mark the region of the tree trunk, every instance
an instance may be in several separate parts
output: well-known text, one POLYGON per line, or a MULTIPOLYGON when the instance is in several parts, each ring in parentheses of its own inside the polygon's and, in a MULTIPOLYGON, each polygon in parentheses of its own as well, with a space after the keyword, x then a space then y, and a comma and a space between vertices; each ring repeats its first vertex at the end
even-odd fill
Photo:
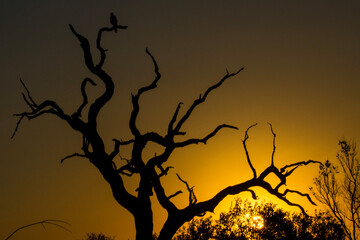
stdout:
POLYGON ((135 220, 136 236, 136 240, 152 240, 153 232, 153 216, 152 212, 150 199, 147 199, 141 204, 139 206, 136 210, 136 213, 134 214, 135 220))

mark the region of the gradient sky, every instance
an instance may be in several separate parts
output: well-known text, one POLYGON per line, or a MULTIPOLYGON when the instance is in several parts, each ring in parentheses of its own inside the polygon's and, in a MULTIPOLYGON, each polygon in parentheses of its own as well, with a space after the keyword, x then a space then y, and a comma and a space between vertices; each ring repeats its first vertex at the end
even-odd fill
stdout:
MULTIPOLYGON (((94 41, 98 28, 109 25, 109 14, 114 11, 120 24, 129 26, 128 30, 105 34, 102 45, 110 50, 104 67, 116 83, 115 95, 100 116, 100 131, 106 143, 111 143, 112 138, 130 138, 130 132, 127 127, 131 107, 130 94, 153 79, 153 65, 144 50, 148 47, 157 60, 163 77, 155 90, 142 97, 138 126, 144 131, 154 130, 163 133, 178 102, 184 102, 184 109, 210 85, 219 80, 227 70, 234 71, 245 65, 245 70, 211 94, 205 104, 199 106, 185 127, 189 136, 202 137, 220 123, 228 123, 239 127, 239 131, 225 129, 206 145, 193 146, 176 151, 168 164, 176 167, 168 177, 167 190, 169 194, 185 188, 176 178, 176 173, 193 185, 199 201, 209 198, 222 188, 246 180, 252 176, 246 161, 241 143, 245 129, 256 121, 260 125, 251 130, 248 145, 255 166, 260 170, 269 165, 272 148, 272 137, 267 122, 271 122, 277 135, 276 162, 279 166, 297 161, 334 159, 337 149, 337 141, 341 138, 359 140, 360 134, 360 2, 323 0, 311 1, 246 1, 242 0, 214 1, 101 1, 16 0, 0 2, 0 64, 1 68, 0 111, 0 240, 4 238, 18 226, 48 218, 65 220, 71 223, 72 234, 50 226, 44 231, 39 225, 15 235, 12 239, 29 239, 80 240, 88 232, 103 232, 121 239, 134 238, 134 226, 132 217, 113 201, 110 189, 94 167, 84 159, 70 159, 60 165, 60 159, 79 150, 82 139, 63 122, 52 116, 45 116, 32 121, 24 121, 15 139, 9 140, 17 120, 12 114, 28 109, 21 97, 22 88, 18 78, 24 79, 35 100, 53 99, 68 112, 72 112, 81 104, 80 85, 83 77, 92 77, 85 68, 79 43, 67 27, 70 22, 81 34, 94 41)), ((294 174, 288 184, 289 188, 307 191, 317 171, 317 166, 308 166, 294 174)), ((159 229, 166 216, 155 203, 155 232, 159 229)), ((228 209, 232 198, 228 198, 215 212, 228 209)), ((177 197, 177 202, 184 207, 188 198, 186 194, 177 197)), ((303 198, 291 198, 312 210, 303 198)), ((159 149, 151 145, 147 153, 150 157, 159 149)), ((89 94, 94 98, 99 91, 89 88, 89 94)), ((273 199, 259 190, 259 195, 265 199, 273 199)), ((127 186, 134 189, 134 181, 127 186)), ((245 193, 239 197, 251 197, 245 193)))

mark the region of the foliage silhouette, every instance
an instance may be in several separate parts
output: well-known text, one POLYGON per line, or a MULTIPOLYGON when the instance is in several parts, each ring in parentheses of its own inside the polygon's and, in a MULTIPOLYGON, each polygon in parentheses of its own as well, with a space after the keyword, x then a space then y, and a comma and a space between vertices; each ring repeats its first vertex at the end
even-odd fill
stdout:
POLYGON ((86 236, 87 237, 83 240, 114 240, 115 238, 116 237, 111 237, 107 236, 102 233, 87 233, 86 236))
POLYGON ((252 239, 275 240, 283 240, 287 239, 298 240, 320 240, 335 239, 339 240, 344 239, 344 233, 340 225, 335 218, 331 217, 328 212, 315 212, 315 216, 309 216, 302 213, 291 213, 275 206, 275 204, 268 202, 257 203, 253 204, 246 200, 237 199, 228 212, 221 213, 219 219, 214 220, 211 216, 204 218, 195 219, 180 229, 173 240, 206 240, 210 239, 221 240, 239 240, 252 239), (263 220, 263 227, 254 224, 253 219, 260 216, 263 220))
POLYGON ((346 235, 347 239, 354 240, 359 239, 360 219, 360 160, 356 148, 356 143, 343 140, 339 141, 340 149, 336 156, 339 167, 328 160, 324 165, 320 165, 319 174, 314 180, 315 188, 311 188, 312 191, 317 200, 326 205, 332 214, 340 223, 346 235))
POLYGON ((115 84, 110 74, 103 69, 108 50, 102 47, 102 34, 124 30, 128 27, 118 25, 116 17, 112 13, 110 27, 99 28, 95 44, 99 59, 93 57, 91 45, 88 39, 79 33, 73 26, 69 25, 71 31, 79 42, 82 50, 86 67, 95 76, 96 80, 86 77, 80 87, 83 102, 74 113, 66 113, 54 100, 46 100, 40 103, 33 98, 24 82, 20 79, 25 91, 23 98, 30 110, 15 114, 19 118, 14 131, 13 137, 17 132, 21 123, 24 119, 31 120, 49 114, 54 115, 66 122, 74 130, 82 135, 82 146, 81 151, 70 155, 62 159, 61 162, 73 157, 80 157, 85 158, 99 170, 99 172, 110 186, 115 200, 134 216, 137 240, 151 240, 153 233, 153 218, 152 201, 156 200, 150 197, 155 193, 159 203, 166 211, 168 216, 158 236, 159 240, 169 240, 182 225, 196 216, 201 216, 207 212, 212 212, 217 205, 228 195, 235 195, 245 191, 250 192, 255 199, 255 192, 251 188, 260 187, 290 205, 296 206, 305 213, 302 205, 287 200, 287 194, 298 194, 305 197, 314 204, 309 195, 295 190, 286 188, 283 192, 279 191, 280 187, 285 186, 289 176, 300 166, 319 162, 311 160, 298 162, 281 167, 277 167, 274 160, 275 146, 275 134, 271 125, 269 124, 273 137, 273 149, 271 162, 265 170, 259 173, 253 165, 246 144, 249 137, 249 131, 255 124, 246 129, 243 144, 246 155, 246 159, 253 175, 251 179, 234 185, 225 187, 209 199, 199 202, 192 187, 178 175, 180 181, 186 185, 189 195, 189 203, 185 208, 179 209, 173 202, 173 198, 182 193, 181 191, 168 194, 164 188, 162 182, 172 167, 168 166, 167 162, 174 150, 201 143, 205 144, 222 130, 227 129, 238 130, 234 125, 222 124, 217 126, 205 136, 198 138, 186 138, 183 127, 194 111, 217 89, 226 81, 237 76, 245 68, 240 68, 233 72, 226 72, 220 80, 208 88, 185 110, 181 109, 182 103, 178 104, 167 126, 167 132, 163 135, 153 131, 144 133, 137 125, 140 108, 139 100, 143 95, 156 88, 161 76, 158 63, 147 48, 146 53, 150 58, 154 68, 155 77, 149 84, 138 89, 137 93, 132 95, 132 109, 129 121, 129 128, 133 138, 125 141, 114 137, 112 147, 106 146, 101 135, 98 130, 98 116, 102 109, 113 97, 115 84), (97 85, 99 83, 105 86, 102 94, 92 102, 88 102, 86 87, 88 84, 97 85), (119 155, 120 148, 126 145, 132 147, 131 158, 119 167, 114 158, 119 155), (144 159, 143 152, 150 143, 160 145, 165 151, 148 159, 144 159), (126 188, 125 181, 135 175, 140 178, 136 193, 132 193, 126 188), (269 174, 273 174, 278 178, 280 183, 274 188, 265 179, 269 174), (184 140, 177 140, 180 135, 184 140))

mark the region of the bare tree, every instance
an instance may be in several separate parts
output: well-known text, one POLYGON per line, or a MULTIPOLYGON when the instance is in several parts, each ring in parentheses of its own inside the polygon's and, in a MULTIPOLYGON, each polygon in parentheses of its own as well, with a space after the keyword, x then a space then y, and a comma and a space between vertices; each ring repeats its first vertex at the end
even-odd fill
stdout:
POLYGON ((17 114, 19 119, 14 132, 14 136, 23 118, 31 120, 46 114, 52 114, 67 122, 70 127, 82 135, 82 148, 80 153, 75 153, 66 157, 60 161, 73 157, 80 157, 87 158, 98 170, 111 187, 113 195, 116 201, 134 216, 137 240, 147 240, 152 239, 153 229, 153 215, 150 197, 155 193, 159 203, 169 214, 159 234, 158 240, 170 239, 183 224, 196 216, 200 216, 207 212, 212 212, 217 205, 228 195, 234 195, 246 191, 250 192, 255 199, 256 197, 253 187, 261 187, 290 205, 296 206, 305 213, 303 207, 286 199, 288 193, 300 194, 314 204, 309 195, 295 190, 287 189, 283 192, 279 191, 280 187, 286 185, 287 178, 300 166, 319 162, 311 160, 298 162, 279 168, 275 166, 274 158, 275 148, 275 134, 270 124, 273 135, 273 149, 271 163, 263 172, 258 173, 252 163, 247 148, 246 143, 249 137, 248 132, 255 124, 249 127, 245 132, 245 136, 242 142, 246 153, 247 161, 253 174, 252 178, 244 182, 231 186, 226 187, 217 193, 210 199, 198 202, 193 189, 178 175, 180 181, 186 184, 189 195, 189 205, 181 210, 172 201, 181 191, 172 194, 166 193, 162 183, 171 167, 167 166, 167 162, 175 149, 183 148, 191 145, 201 143, 205 144, 221 130, 226 129, 239 129, 234 126, 226 124, 217 126, 205 136, 200 138, 190 138, 180 141, 175 140, 177 136, 184 136, 183 126, 198 106, 206 101, 207 97, 227 80, 238 75, 244 68, 231 73, 227 71, 219 81, 210 87, 201 95, 184 111, 180 111, 182 103, 178 104, 168 124, 166 134, 162 135, 156 132, 143 132, 137 125, 138 115, 140 110, 139 99, 148 92, 156 88, 161 76, 157 62, 148 49, 146 51, 154 66, 155 77, 149 84, 138 89, 137 93, 132 95, 132 110, 129 122, 129 128, 134 138, 125 141, 113 138, 113 150, 107 153, 104 142, 97 129, 98 114, 111 99, 114 92, 114 83, 111 77, 103 68, 106 58, 106 51, 101 44, 102 34, 110 32, 115 32, 119 29, 126 30, 127 26, 119 26, 112 15, 111 26, 99 29, 96 41, 96 50, 100 56, 98 60, 93 57, 91 48, 88 39, 77 32, 73 26, 69 25, 71 31, 80 43, 84 57, 85 64, 90 72, 96 76, 98 81, 104 84, 105 89, 102 95, 89 104, 85 85, 89 84, 96 85, 94 80, 87 78, 82 81, 81 90, 83 102, 74 113, 70 114, 64 112, 62 108, 54 101, 48 100, 38 103, 34 100, 25 84, 21 81, 25 90, 23 97, 30 110, 17 114), (150 142, 163 146, 163 152, 148 159, 144 159, 142 152, 150 142), (120 148, 126 145, 132 147, 130 159, 120 166, 116 165, 114 159, 119 154, 120 148), (137 175, 140 177, 139 184, 135 194, 129 191, 124 183, 128 177, 137 175), (270 174, 275 174, 281 182, 274 188, 264 179, 270 174), (88 113, 84 115, 84 108, 88 109, 88 113))
POLYGON ((339 142, 340 149, 336 157, 340 166, 339 168, 328 160, 324 165, 320 165, 319 175, 314 180, 315 188, 311 188, 313 194, 321 203, 325 204, 334 216, 340 223, 346 235, 347 239, 354 240, 359 239, 360 217, 360 161, 357 152, 355 142, 350 143, 344 139, 339 142))

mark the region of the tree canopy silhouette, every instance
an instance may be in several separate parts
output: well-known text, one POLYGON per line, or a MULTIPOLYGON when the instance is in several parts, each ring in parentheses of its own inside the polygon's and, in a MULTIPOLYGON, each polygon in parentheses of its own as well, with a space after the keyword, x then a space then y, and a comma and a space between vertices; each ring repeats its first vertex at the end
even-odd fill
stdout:
POLYGON ((48 114, 53 115, 63 120, 75 131, 82 135, 82 144, 81 151, 70 155, 62 159, 61 162, 72 157, 80 157, 88 159, 90 163, 96 167, 105 180, 109 184, 115 199, 118 203, 133 215, 135 221, 136 235, 137 240, 147 240, 152 239, 153 229, 153 214, 151 196, 155 193, 158 202, 166 211, 168 216, 159 234, 159 240, 170 239, 184 223, 207 212, 211 212, 225 197, 247 191, 256 199, 256 194, 252 188, 260 187, 290 205, 298 207, 304 214, 305 211, 301 205, 288 200, 287 196, 289 193, 298 194, 307 198, 311 203, 315 204, 307 193, 302 193, 296 190, 287 188, 280 192, 280 187, 286 186, 287 178, 300 166, 319 162, 312 160, 297 162, 281 167, 277 167, 274 159, 276 134, 274 132, 271 124, 269 124, 273 137, 273 148, 272 157, 268 167, 260 173, 253 165, 246 144, 249 137, 249 132, 256 124, 247 128, 242 142, 246 155, 247 162, 253 175, 251 179, 234 185, 225 187, 209 199, 198 201, 193 188, 190 187, 186 181, 178 176, 180 181, 186 184, 189 196, 189 205, 181 209, 174 204, 173 199, 183 192, 167 193, 163 186, 163 182, 171 168, 167 163, 174 150, 201 143, 205 144, 222 130, 226 129, 237 130, 235 126, 223 124, 214 127, 207 135, 197 138, 187 138, 183 127, 196 109, 217 89, 226 81, 236 77, 244 68, 242 67, 233 72, 227 71, 221 79, 208 88, 183 111, 181 102, 177 105, 167 126, 167 132, 163 135, 153 131, 145 132, 139 129, 137 122, 140 109, 139 100, 143 95, 156 88, 161 78, 160 68, 155 58, 147 48, 146 52, 154 67, 155 76, 149 84, 138 89, 136 93, 131 95, 132 107, 129 123, 129 128, 133 137, 127 140, 121 140, 120 136, 114 137, 111 147, 106 147, 98 128, 98 116, 102 109, 113 98, 115 84, 110 74, 102 68, 107 58, 107 51, 102 44, 102 36, 107 33, 125 30, 127 26, 118 25, 115 15, 111 14, 110 27, 103 27, 98 30, 95 45, 97 49, 92 49, 89 40, 78 32, 73 25, 69 25, 71 31, 80 44, 87 68, 97 79, 84 78, 80 87, 82 98, 82 102, 75 112, 67 113, 54 100, 46 100, 40 103, 33 98, 25 83, 20 79, 25 91, 22 96, 30 110, 15 114, 19 118, 13 136, 17 133, 21 122, 25 119, 31 120, 48 114), (89 102, 86 89, 87 84, 95 85, 99 83, 105 86, 104 91, 93 102, 89 102), (119 167, 115 162, 115 157, 119 155, 120 148, 126 145, 131 147, 131 157, 119 167), (143 152, 151 142, 162 146, 163 152, 148 159, 144 157, 143 152), (126 189, 125 181, 136 174, 139 178, 138 187, 135 194, 126 189), (264 179, 272 173, 279 179, 278 185, 274 187, 264 179), (93 50, 98 54, 99 58, 93 57, 93 50), (185 140, 176 140, 179 135, 185 140))
POLYGON ((326 205, 329 210, 340 223, 346 235, 347 239, 354 240, 359 239, 360 235, 359 231, 360 227, 360 160, 357 151, 355 142, 350 142, 342 139, 339 143, 340 149, 336 157, 340 167, 328 160, 324 165, 320 165, 319 174, 314 180, 315 188, 311 188, 312 191, 317 200, 326 205))
POLYGON ((105 234, 101 233, 87 233, 86 236, 87 237, 83 240, 115 240, 115 237, 106 236, 105 234))
POLYGON ((228 212, 221 212, 219 219, 214 220, 211 216, 195 219, 182 227, 177 233, 174 240, 206 240, 210 239, 219 240, 249 240, 253 239, 272 240, 284 240, 288 239, 295 240, 330 240, 335 239, 339 240, 344 239, 345 235, 341 226, 335 218, 331 216, 329 212, 316 211, 314 216, 309 216, 302 213, 290 212, 277 207, 276 204, 269 202, 257 202, 254 204, 247 200, 244 201, 238 198, 228 212))

